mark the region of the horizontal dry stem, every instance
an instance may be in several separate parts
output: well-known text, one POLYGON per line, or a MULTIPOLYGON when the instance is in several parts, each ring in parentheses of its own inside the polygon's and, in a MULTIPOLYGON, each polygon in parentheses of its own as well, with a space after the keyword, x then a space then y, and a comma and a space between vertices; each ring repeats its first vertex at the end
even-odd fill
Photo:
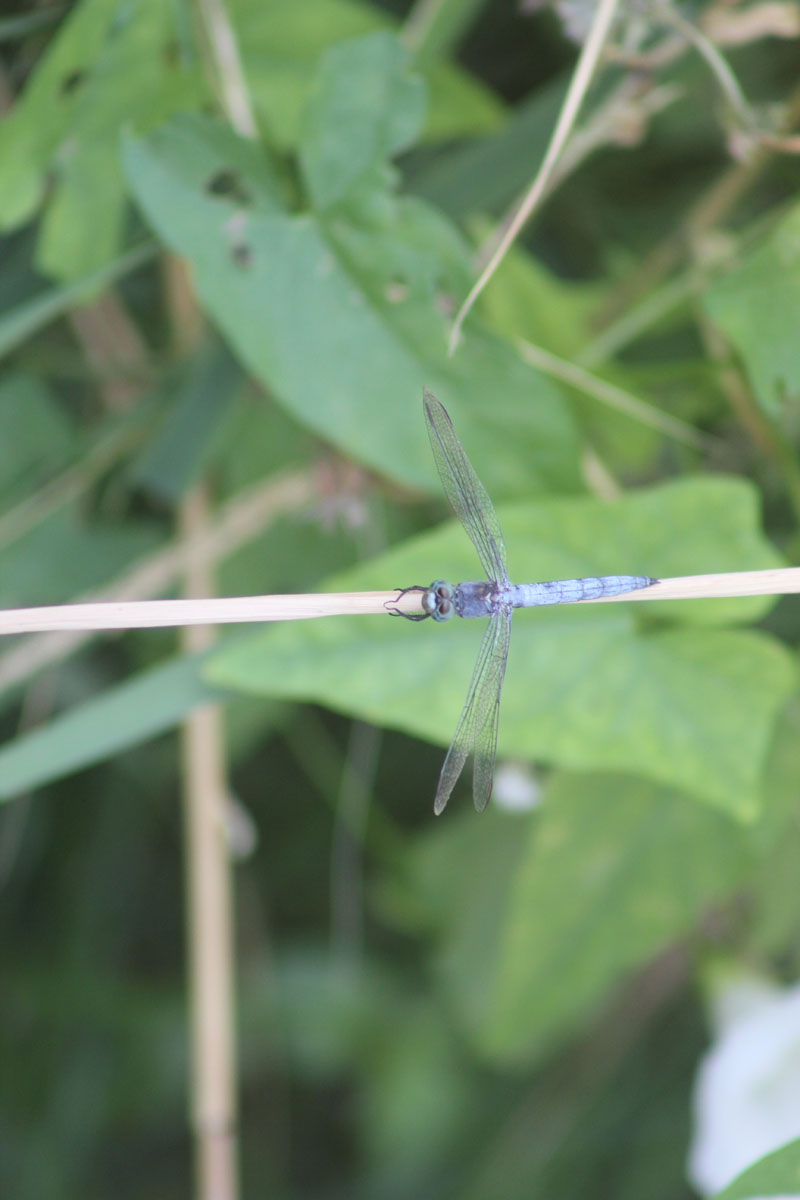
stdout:
POLYGON ((622 601, 729 598, 756 595, 800 593, 800 568, 776 568, 764 570, 675 577, 659 580, 650 587, 616 596, 605 597, 581 603, 596 603, 622 601))
MULTIPOLYGON (((298 472, 261 482, 223 504, 213 523, 188 546, 182 542, 167 545, 151 553, 86 599, 86 603, 119 604, 145 600, 168 591, 197 554, 213 562, 223 560, 251 541, 278 516, 303 510, 313 503, 318 489, 310 472, 298 472)), ((84 630, 74 625, 58 626, 60 634, 51 634, 52 626, 38 627, 47 636, 31 637, 0 654, 0 691, 26 682, 33 674, 62 660, 79 649, 97 626, 84 630)), ((0 623, 0 634, 12 630, 4 630, 0 623)))
MULTIPOLYGON (((381 592, 252 596, 232 598, 91 603, 26 609, 0 610, 0 635, 48 631, 101 630, 209 625, 307 619, 335 615, 385 612, 384 604, 396 601, 398 590, 381 592)), ((419 611, 418 596, 404 597, 401 606, 408 612, 419 611)))
MULTIPOLYGON (((48 631, 103 630, 297 620, 336 615, 381 614, 395 607, 404 613, 415 615, 421 611, 419 592, 399 597, 396 589, 390 591, 299 594, 209 599, 90 603, 48 607, 0 610, 0 636, 48 631)), ((677 577, 659 581, 650 587, 620 595, 579 602, 584 604, 674 599, 722 598, 766 594, 800 593, 800 568, 779 568, 769 570, 677 577)))

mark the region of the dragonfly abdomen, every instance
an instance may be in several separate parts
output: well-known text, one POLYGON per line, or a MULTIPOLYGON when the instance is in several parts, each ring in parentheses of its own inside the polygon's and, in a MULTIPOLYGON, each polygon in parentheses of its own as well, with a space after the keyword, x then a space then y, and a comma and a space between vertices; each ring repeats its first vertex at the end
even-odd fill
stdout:
POLYGON ((590 577, 510 586, 511 603, 513 608, 572 603, 607 596, 619 595, 650 586, 658 581, 650 577, 612 575, 614 576, 590 577))

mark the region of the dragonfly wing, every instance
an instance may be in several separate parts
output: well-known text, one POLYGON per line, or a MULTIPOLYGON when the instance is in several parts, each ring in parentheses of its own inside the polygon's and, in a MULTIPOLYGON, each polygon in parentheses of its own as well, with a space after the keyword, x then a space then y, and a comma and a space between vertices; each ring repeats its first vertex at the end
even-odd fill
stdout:
MULTIPOLYGON (((494 614, 484 632, 464 706, 450 747, 441 770, 433 808, 437 815, 443 811, 468 757, 475 746, 477 734, 484 729, 493 706, 499 708, 499 690, 502 686, 505 664, 499 665, 500 651, 507 657, 510 628, 510 615, 500 611, 494 614), (487 685, 487 679, 493 680, 493 685, 487 685)), ((490 777, 484 806, 491 788, 490 777)))
POLYGON ((491 795, 496 758, 500 703, 509 649, 511 625, 511 615, 509 611, 501 610, 496 617, 497 630, 488 665, 485 671, 475 709, 477 714, 484 714, 482 724, 476 723, 474 752, 473 795, 475 807, 479 813, 485 809, 491 795))
POLYGON ((424 389, 423 398, 428 430, 434 458, 446 496, 473 543, 489 580, 503 585, 508 584, 506 552, 502 531, 492 501, 469 461, 444 407, 430 391, 424 389))

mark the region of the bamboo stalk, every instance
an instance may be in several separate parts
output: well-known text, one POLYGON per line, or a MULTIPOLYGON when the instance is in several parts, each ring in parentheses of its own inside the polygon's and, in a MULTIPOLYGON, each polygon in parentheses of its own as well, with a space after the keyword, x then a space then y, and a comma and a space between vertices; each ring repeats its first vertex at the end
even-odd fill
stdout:
MULTIPOLYGON (((183 797, 186 856, 187 921, 192 1074, 191 1085, 191 1124, 194 1137, 197 1200, 235 1200, 238 1195, 237 1160, 237 1092, 234 1003, 233 882, 226 818, 229 801, 229 787, 226 775, 223 723, 219 704, 201 705, 187 714, 182 727, 183 797)), ((209 512, 204 486, 197 484, 185 495, 180 511, 183 537, 189 551, 185 582, 189 597, 213 588, 213 565, 196 549, 209 512)), ((211 625, 186 627, 180 634, 183 649, 189 654, 203 652, 213 643, 215 631, 211 625)))
MULTIPOLYGON (((211 624, 225 624, 307 619, 335 615, 373 613, 385 613, 384 604, 393 602, 398 597, 395 591, 380 592, 252 596, 225 598, 92 603, 0 611, 0 635, 48 631, 129 629, 211 624)), ((411 594, 399 606, 405 611, 420 612, 418 595, 411 594)))
POLYGON ((652 586, 629 593, 584 601, 580 603, 597 603, 622 601, 731 598, 758 595, 771 595, 800 593, 800 568, 776 568, 767 570, 675 577, 656 581, 652 586))
MULTIPOLYGON (((309 619, 337 615, 385 614, 395 608, 404 614, 415 615, 421 612, 419 592, 398 597, 398 589, 388 591, 274 595, 207 599, 93 603, 46 607, 0 610, 0 636, 51 631, 133 629, 208 624, 227 624, 309 619)), ((745 597, 743 596, 800 593, 800 568, 776 568, 765 570, 677 577, 657 581, 652 586, 627 593, 578 602, 588 604, 659 600, 745 597)))

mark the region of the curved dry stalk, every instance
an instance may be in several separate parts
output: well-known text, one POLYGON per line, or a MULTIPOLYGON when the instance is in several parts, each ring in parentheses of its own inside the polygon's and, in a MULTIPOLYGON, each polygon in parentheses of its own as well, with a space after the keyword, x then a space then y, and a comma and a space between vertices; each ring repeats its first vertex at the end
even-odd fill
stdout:
POLYGON ((498 267, 509 247, 542 198, 569 136, 575 124, 580 106, 587 92, 610 28, 621 0, 599 0, 593 24, 580 55, 557 122, 540 168, 531 186, 486 266, 461 307, 456 317, 450 339, 449 352, 453 353, 458 341, 462 324, 477 298, 498 267))
POLYGON ((517 346, 521 357, 542 372, 572 387, 643 424, 698 449, 708 448, 714 440, 698 432, 688 423, 670 415, 639 399, 631 393, 592 374, 581 367, 560 358, 533 344, 519 340, 517 346))
POLYGON ((670 25, 695 48, 705 61, 732 109, 745 127, 750 131, 754 125, 754 116, 735 75, 724 57, 711 39, 678 12, 673 4, 658 4, 655 10, 661 20, 670 25))

